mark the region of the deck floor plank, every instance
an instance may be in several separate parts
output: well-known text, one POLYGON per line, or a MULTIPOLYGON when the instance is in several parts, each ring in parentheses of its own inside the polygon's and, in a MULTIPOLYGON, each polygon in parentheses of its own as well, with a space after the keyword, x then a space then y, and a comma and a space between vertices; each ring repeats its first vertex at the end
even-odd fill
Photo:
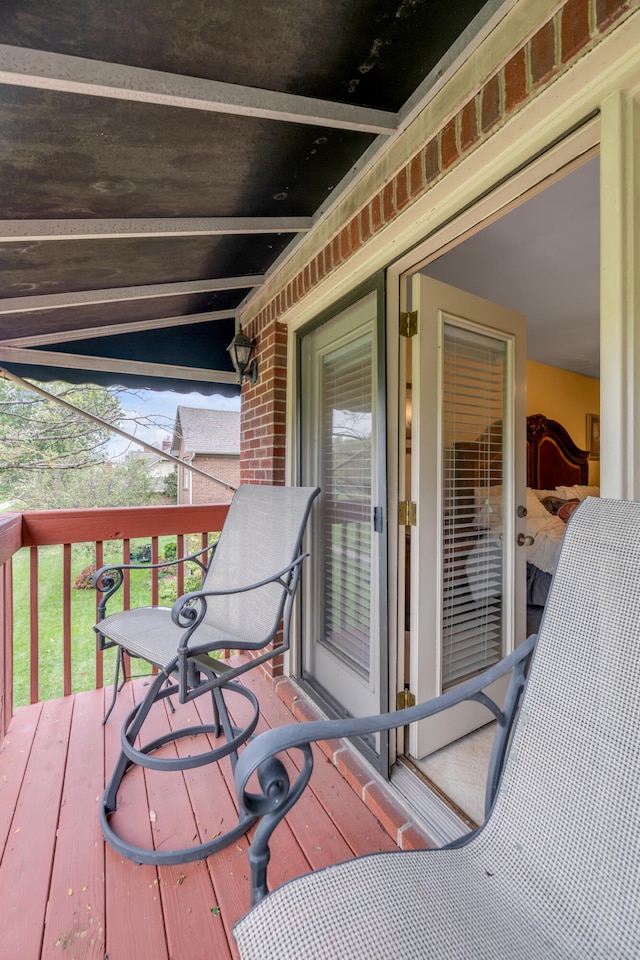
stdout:
POLYGON ((15 812, 10 834, 0 866, 0 900, 3 910, 3 947, 7 957, 36 958, 40 955, 60 806, 62 788, 74 701, 69 697, 43 704, 15 812))
MULTIPOLYGON (((215 894, 214 902, 219 911, 219 921, 223 924, 233 957, 237 955, 231 929, 235 920, 247 910, 249 905, 249 887, 246 855, 248 847, 248 838, 244 835, 207 860, 207 866, 215 894)), ((214 763, 185 772, 185 780, 198 825, 201 842, 207 841, 237 824, 237 809, 229 789, 229 781, 223 774, 221 763, 214 763)), ((196 725, 203 722, 212 722, 212 712, 199 703, 191 703, 177 707, 176 714, 168 717, 172 729, 196 725)), ((204 748, 203 737, 199 737, 197 743, 188 739, 177 741, 176 746, 180 755, 185 756, 204 748)), ((207 741, 212 747, 216 741, 210 736, 207 741)), ((227 769, 227 777, 230 773, 230 765, 227 769)), ((208 696, 201 699, 209 701, 208 696)))
MULTIPOLYGON (((173 958, 183 956, 193 960, 209 960, 213 956, 222 960, 230 956, 227 940, 209 871, 204 861, 194 861, 179 865, 158 866, 159 885, 162 902, 169 954, 173 958)), ((182 771, 161 771, 146 768, 145 773, 149 810, 153 812, 151 822, 154 847, 158 850, 187 848, 197 842, 199 835, 198 825, 182 771)), ((167 733, 169 726, 165 702, 155 704, 144 724, 145 741, 148 742, 167 733)), ((177 757, 177 745, 171 742, 160 749, 157 756, 177 757)), ((176 713, 179 726, 186 726, 184 706, 176 704, 176 713)), ((181 742, 189 750, 194 741, 190 739, 181 742)), ((207 772, 203 766, 199 772, 207 772)))
POLYGON ((42 951, 42 957, 48 960, 66 952, 76 960, 103 960, 105 952, 106 916, 104 869, 105 854, 98 819, 98 804, 104 785, 104 738, 95 734, 104 712, 103 691, 91 691, 74 697, 74 708, 65 773, 42 951))
POLYGON ((6 736, 0 752, 2 766, 0 780, 0 858, 5 848, 23 780, 27 767, 42 707, 42 703, 19 709, 12 719, 9 731, 6 736))
MULTIPOLYGON (((0 868, 0 895, 3 899, 3 947, 9 956, 38 960, 68 956, 85 960, 210 960, 238 960, 231 927, 249 908, 249 873, 247 852, 252 830, 205 861, 162 867, 137 865, 105 846, 100 835, 97 802, 119 754, 121 724, 135 701, 145 694, 148 684, 139 680, 124 686, 108 724, 102 725, 103 691, 84 694, 17 711, 0 754, 0 828, 8 839, 0 868)), ((176 774, 134 768, 125 776, 118 794, 118 811, 112 816, 119 833, 140 846, 184 846, 211 836, 237 822, 237 802, 229 757, 217 763, 176 774)), ((398 848, 320 750, 314 748, 315 765, 310 787, 273 834, 269 887, 311 870, 363 853, 398 848)), ((164 701, 146 727, 145 741, 164 731, 211 721, 210 699, 204 696, 192 704, 176 705, 176 715, 170 713, 164 701)), ((268 681, 257 669, 243 678, 261 703, 258 731, 295 721, 268 681)), ((185 737, 161 749, 186 756, 202 748, 192 737, 185 737)), ((241 726, 252 708, 244 699, 229 698, 234 722, 241 726)), ((299 750, 284 759, 291 776, 295 776, 300 763, 299 750)))
MULTIPOLYGON (((105 854, 107 929, 107 955, 113 960, 130 957, 134 960, 161 959, 168 957, 165 929, 157 869, 150 865, 137 865, 118 854, 107 844, 105 854)), ((121 835, 141 845, 151 844, 151 832, 145 783, 142 769, 136 768, 125 777, 119 793, 119 809, 113 816, 121 835)), ((105 777, 110 777, 120 751, 120 730, 126 715, 133 707, 133 684, 127 684, 118 696, 114 709, 107 723, 102 728, 105 739, 105 777)))

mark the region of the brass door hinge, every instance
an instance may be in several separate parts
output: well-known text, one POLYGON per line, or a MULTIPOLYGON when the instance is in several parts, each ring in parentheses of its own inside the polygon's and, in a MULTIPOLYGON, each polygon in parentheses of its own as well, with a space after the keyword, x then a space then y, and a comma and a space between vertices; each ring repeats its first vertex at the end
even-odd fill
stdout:
POLYGON ((418 331, 418 311, 404 312, 400 312, 400 335, 407 338, 410 338, 416 335, 418 331))
POLYGON ((416 503, 411 501, 401 501, 398 506, 398 523, 402 526, 415 526, 417 522, 417 510, 416 503))
POLYGON ((408 686, 397 693, 397 709, 399 710, 415 706, 416 703, 415 696, 410 690, 408 686))

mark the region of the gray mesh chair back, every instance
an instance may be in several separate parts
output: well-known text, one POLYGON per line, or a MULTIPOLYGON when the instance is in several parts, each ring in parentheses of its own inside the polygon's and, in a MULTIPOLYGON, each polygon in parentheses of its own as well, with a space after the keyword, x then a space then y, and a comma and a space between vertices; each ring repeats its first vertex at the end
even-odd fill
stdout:
POLYGON ((308 512, 311 489, 304 487, 288 487, 245 485, 238 489, 231 503, 222 534, 203 585, 204 591, 222 591, 221 595, 209 598, 203 623, 231 636, 248 648, 264 646, 265 638, 274 634, 280 620, 285 597, 280 583, 270 582, 248 594, 224 592, 259 582, 269 575, 287 568, 300 551, 305 518, 308 512))
MULTIPOLYGON (((366 960, 389 957, 494 960, 638 958, 640 954, 640 503, 588 499, 569 522, 503 775, 491 814, 483 827, 457 848, 369 856, 297 879, 272 893, 235 927, 242 958, 345 957, 366 960)), ((339 735, 337 723, 326 734, 339 735)))

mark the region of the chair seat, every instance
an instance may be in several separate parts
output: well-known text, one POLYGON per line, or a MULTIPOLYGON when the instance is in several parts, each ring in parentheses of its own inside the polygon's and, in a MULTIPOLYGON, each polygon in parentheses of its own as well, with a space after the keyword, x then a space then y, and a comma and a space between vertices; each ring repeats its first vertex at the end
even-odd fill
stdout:
MULTIPOLYGON (((166 669, 175 661, 179 642, 184 631, 173 623, 171 616, 171 607, 140 607, 110 615, 98 623, 96 627, 105 637, 118 643, 133 656, 142 658, 161 669, 166 669)), ((197 632, 198 647, 205 644, 211 649, 234 648, 240 645, 241 638, 227 631, 218 630, 209 624, 202 623, 197 632)))
POLYGON ((388 960, 392 957, 415 960, 559 960, 638 956, 630 940, 628 952, 621 951, 616 932, 606 920, 609 905, 605 894, 602 912, 591 902, 584 911, 582 927, 576 925, 557 891, 536 887, 535 880, 524 894, 517 869, 501 869, 490 859, 481 834, 473 842, 457 849, 407 851, 368 855, 300 877, 276 889, 233 927, 242 960, 299 960, 304 957, 331 960, 342 957, 352 960, 388 960))

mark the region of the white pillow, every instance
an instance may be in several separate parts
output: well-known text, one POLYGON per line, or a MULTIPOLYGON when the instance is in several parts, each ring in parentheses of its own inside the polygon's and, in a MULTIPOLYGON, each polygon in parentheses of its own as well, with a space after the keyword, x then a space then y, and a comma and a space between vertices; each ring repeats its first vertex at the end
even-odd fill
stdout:
POLYGON ((569 500, 574 499, 584 500, 587 496, 600 497, 600 488, 597 486, 588 486, 574 485, 572 486, 558 486, 555 491, 556 495, 563 499, 569 500))
POLYGON ((532 493, 535 495, 538 500, 542 500, 549 496, 557 496, 555 489, 554 490, 532 489, 532 493))
POLYGON ((526 494, 526 500, 527 518, 547 518, 549 514, 545 507, 538 498, 536 494, 532 489, 527 487, 526 494))

